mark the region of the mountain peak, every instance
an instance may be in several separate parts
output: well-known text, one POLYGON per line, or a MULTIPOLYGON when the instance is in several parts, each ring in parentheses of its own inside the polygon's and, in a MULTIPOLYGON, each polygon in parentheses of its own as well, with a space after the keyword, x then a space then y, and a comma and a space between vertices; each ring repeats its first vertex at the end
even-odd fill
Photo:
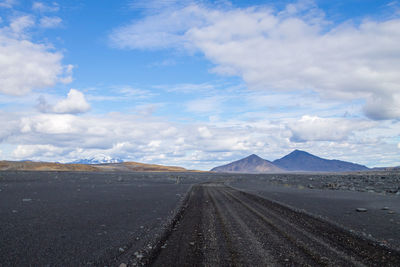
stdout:
POLYGON ((213 168, 211 171, 222 172, 228 172, 249 173, 260 173, 277 172, 281 172, 282 170, 274 165, 269 161, 262 158, 255 154, 252 154, 247 157, 230 163, 225 165, 213 168))
POLYGON ((259 159, 264 160, 262 158, 255 154, 252 154, 247 157, 243 159, 259 159))

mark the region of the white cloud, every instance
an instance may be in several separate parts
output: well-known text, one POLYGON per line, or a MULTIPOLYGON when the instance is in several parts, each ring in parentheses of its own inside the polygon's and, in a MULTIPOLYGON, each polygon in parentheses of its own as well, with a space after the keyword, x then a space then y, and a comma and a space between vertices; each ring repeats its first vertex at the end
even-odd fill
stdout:
POLYGON ((90 110, 90 105, 87 101, 83 93, 75 89, 70 89, 66 99, 64 99, 53 105, 48 104, 44 97, 40 97, 39 100, 38 106, 39 111, 47 113, 74 114, 82 113, 86 112, 90 110))
POLYGON ((400 141, 397 145, 397 146, 400 150, 400 141))
POLYGON ((35 25, 35 21, 33 17, 29 15, 25 15, 23 16, 17 17, 12 20, 11 21, 9 27, 6 27, 2 28, 0 32, 4 32, 16 37, 16 38, 20 38, 25 37, 25 31, 35 25))
POLYGON ((8 8, 12 8, 13 6, 16 2, 16 0, 1 0, 0 3, 0 7, 8 8))
POLYGON ((300 4, 290 4, 284 11, 276 12, 264 7, 242 9, 238 8, 224 9, 213 9, 197 4, 193 4, 171 10, 156 13, 117 29, 109 36, 114 46, 129 49, 196 48, 217 66, 212 70, 219 74, 241 76, 250 88, 273 91, 307 91, 312 90, 319 93, 322 97, 346 100, 363 99, 369 103, 365 108, 366 115, 373 119, 399 119, 398 111, 393 112, 398 103, 391 101, 382 101, 386 106, 374 105, 376 97, 382 95, 392 98, 400 89, 400 19, 389 19, 385 21, 365 20, 358 25, 347 23, 336 25, 324 20, 323 14, 312 1, 300 1, 300 4))
POLYGON ((382 120, 396 118, 400 118, 400 93, 396 92, 392 94, 387 94, 383 93, 377 95, 375 94, 367 99, 367 102, 364 108, 365 114, 369 117, 376 120, 382 120))
POLYGON ((59 5, 55 2, 52 3, 52 5, 48 5, 42 2, 34 2, 32 6, 32 8, 34 11, 38 11, 43 13, 48 12, 55 12, 59 11, 59 5))
POLYGON ((191 5, 179 10, 173 10, 167 9, 167 12, 148 17, 114 30, 110 36, 111 44, 116 47, 126 49, 154 49, 172 47, 178 48, 188 40, 183 34, 191 28, 204 23, 204 19, 203 9, 195 5, 191 5))
POLYGON ((56 52, 50 45, 41 44, 37 44, 29 40, 26 31, 35 25, 34 20, 31 16, 22 16, 11 21, 10 25, 0 29, 0 93, 11 95, 24 95, 35 89, 47 88, 53 86, 58 82, 67 83, 72 80, 71 74, 72 70, 72 65, 63 66, 61 61, 63 56, 60 52, 56 52))
POLYGON ((315 116, 306 115, 297 121, 289 123, 288 126, 292 134, 291 141, 296 142, 319 141, 343 141, 348 139, 354 131, 366 130, 365 129, 371 128, 375 125, 369 122, 358 120, 352 120, 341 118, 322 118, 315 116))
POLYGON ((40 27, 47 28, 55 28, 61 25, 62 19, 58 17, 49 17, 45 16, 40 19, 40 27))
POLYGON ((306 116, 296 122, 295 118, 272 121, 263 119, 249 122, 237 120, 227 120, 215 123, 182 123, 166 122, 164 118, 159 118, 152 116, 145 117, 133 115, 116 113, 98 115, 82 114, 84 115, 41 113, 35 114, 30 111, 18 113, 2 111, 0 115, 0 124, 4 126, 0 130, 0 147, 3 151, 3 158, 16 160, 25 159, 67 162, 97 154, 103 154, 128 160, 161 164, 177 165, 197 169, 207 169, 255 153, 267 159, 272 160, 282 156, 297 148, 305 150, 320 156, 357 162, 371 166, 398 165, 398 139, 393 146, 393 136, 398 136, 399 122, 384 122, 379 125, 367 120, 357 120, 345 118, 337 119, 306 116), (303 143, 293 139, 293 128, 298 130, 296 133, 303 143))
POLYGON ((47 158, 48 157, 52 157, 61 154, 63 151, 63 149, 52 145, 18 145, 16 149, 13 152, 14 157, 16 157, 22 159, 28 159, 30 158, 39 156, 47 158))
POLYGON ((205 97, 207 98, 202 98, 189 101, 185 104, 187 111, 195 113, 218 113, 218 110, 220 110, 223 100, 221 97, 205 97))

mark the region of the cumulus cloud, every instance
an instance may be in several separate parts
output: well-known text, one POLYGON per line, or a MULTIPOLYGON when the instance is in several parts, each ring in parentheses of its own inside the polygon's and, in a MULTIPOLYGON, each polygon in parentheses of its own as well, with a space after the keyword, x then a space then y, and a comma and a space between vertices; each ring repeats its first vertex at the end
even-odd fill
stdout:
POLYGON ((31 16, 21 16, 12 20, 9 25, 0 29, 0 56, 2 59, 0 62, 0 93, 11 95, 24 95, 35 89, 47 88, 53 86, 59 82, 66 83, 71 82, 72 65, 63 66, 62 61, 63 55, 59 52, 55 51, 50 45, 40 44, 35 43, 29 40, 29 35, 25 32, 36 24, 31 16))
POLYGON ((263 7, 246 8, 214 9, 197 4, 193 4, 150 15, 114 30, 109 38, 115 47, 130 49, 188 48, 200 51, 215 64, 213 71, 219 74, 240 76, 250 88, 273 91, 315 91, 323 97, 346 100, 363 99, 370 103, 365 107, 366 115, 371 118, 394 119, 399 117, 398 112, 388 112, 387 109, 395 109, 396 102, 382 100, 384 104, 381 108, 373 104, 375 96, 386 95, 392 98, 400 89, 400 19, 390 19, 382 21, 365 20, 358 25, 347 22, 336 26, 324 19, 323 12, 316 7, 313 1, 300 1, 299 4, 289 4, 285 10, 276 11, 263 7))
POLYGON ((82 113, 86 112, 90 110, 90 105, 87 101, 83 93, 75 89, 70 89, 66 99, 64 99, 53 105, 48 104, 44 97, 39 97, 37 107, 39 111, 46 113, 75 114, 82 113))
POLYGON ((62 19, 58 17, 49 17, 45 16, 40 19, 40 27, 47 28, 55 28, 61 25, 62 19))
POLYGON ((13 152, 13 156, 22 159, 27 159, 39 156, 44 157, 53 157, 58 155, 62 153, 64 149, 51 145, 18 145, 16 149, 13 152))
POLYGON ((367 99, 367 102, 364 108, 365 114, 369 117, 376 120, 383 120, 395 118, 400 118, 400 93, 397 92, 392 94, 381 94, 377 95, 375 94, 367 99))
POLYGON ((97 154, 103 154, 127 160, 161 164, 173 164, 196 169, 207 169, 255 153, 272 161, 298 148, 321 156, 357 162, 371 166, 385 166, 395 165, 398 153, 397 143, 393 146, 393 136, 398 135, 399 122, 382 122, 380 126, 368 127, 376 123, 365 119, 356 120, 349 118, 334 119, 316 118, 309 116, 301 119, 297 126, 295 118, 272 121, 264 119, 249 122, 236 120, 213 123, 186 123, 168 122, 163 118, 152 116, 146 117, 117 113, 94 115, 88 113, 83 115, 24 112, 16 113, 2 111, 0 115, 0 123, 4 126, 0 130, 0 139, 3 158, 16 160, 27 159, 47 161, 60 161, 67 162, 97 154), (296 134, 302 142, 291 140, 293 133, 289 126, 299 130, 296 134), (326 126, 329 130, 319 130, 326 126), (336 133, 334 128, 339 128, 336 133))
POLYGON ((365 129, 372 128, 373 124, 372 123, 358 120, 351 120, 340 118, 321 118, 321 117, 305 115, 301 119, 294 122, 288 123, 288 127, 292 134, 291 141, 296 142, 319 141, 340 141, 347 140, 354 131, 359 131, 365 129))

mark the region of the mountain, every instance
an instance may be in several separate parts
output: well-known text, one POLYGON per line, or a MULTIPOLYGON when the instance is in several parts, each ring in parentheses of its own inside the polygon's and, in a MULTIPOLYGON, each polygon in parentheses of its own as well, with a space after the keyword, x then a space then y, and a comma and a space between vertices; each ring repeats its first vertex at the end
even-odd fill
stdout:
POLYGON ((361 171, 370 170, 365 166, 349 162, 342 161, 338 160, 329 160, 318 157, 311 154, 307 152, 299 150, 295 150, 287 155, 283 157, 272 162, 275 165, 283 169, 290 171, 311 171, 334 172, 357 171, 361 171))
POLYGON ((211 169, 211 171, 218 172, 230 172, 251 173, 264 173, 279 172, 284 171, 278 167, 277 167, 267 160, 263 159, 253 153, 252 155, 237 161, 221 166, 211 169))
POLYGON ((118 158, 112 158, 109 156, 103 154, 99 154, 87 159, 82 159, 71 162, 73 164, 99 164, 116 163, 120 163, 124 162, 120 159, 118 158))

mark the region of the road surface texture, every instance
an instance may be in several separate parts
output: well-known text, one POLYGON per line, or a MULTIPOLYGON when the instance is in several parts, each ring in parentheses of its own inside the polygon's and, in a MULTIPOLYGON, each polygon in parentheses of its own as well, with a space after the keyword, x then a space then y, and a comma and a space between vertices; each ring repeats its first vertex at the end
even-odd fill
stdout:
MULTIPOLYGON (((234 187, 286 205, 296 209, 320 217, 333 223, 341 226, 358 234, 369 238, 398 250, 400 250, 400 195, 396 194, 389 194, 373 192, 362 192, 345 190, 311 189, 307 187, 308 177, 306 177, 305 182, 298 181, 291 185, 275 185, 271 184, 267 181, 259 179, 233 179, 226 183, 234 187), (357 208, 365 208, 367 212, 357 212, 357 208)), ((315 178, 313 182, 317 182, 315 178)))
POLYGON ((153 266, 400 266, 400 252, 359 237, 332 224, 265 199, 227 186, 222 183, 205 183, 193 186, 187 197, 187 201, 181 213, 146 260, 146 257, 142 263, 153 266))

